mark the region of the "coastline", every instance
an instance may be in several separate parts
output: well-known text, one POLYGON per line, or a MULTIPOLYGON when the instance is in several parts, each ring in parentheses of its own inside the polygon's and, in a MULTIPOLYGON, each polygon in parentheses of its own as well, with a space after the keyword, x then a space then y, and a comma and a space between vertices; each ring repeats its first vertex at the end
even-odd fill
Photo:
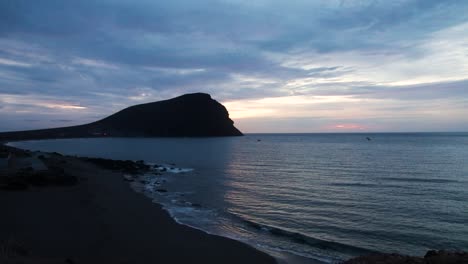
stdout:
MULTIPOLYGON (((3 249, 0 258, 5 263, 54 263, 147 263, 156 262, 161 263, 210 262, 229 263, 276 263, 275 259, 269 255, 241 242, 227 238, 208 234, 202 231, 176 223, 164 209, 141 194, 134 192, 124 179, 122 173, 103 169, 89 162, 73 157, 45 153, 41 152, 37 155, 49 155, 49 162, 64 169, 65 173, 78 178, 78 184, 70 186, 57 186, 35 187, 20 191, 0 191, 0 205, 3 210, 0 220, 0 242, 3 249)), ((0 142, 2 146, 7 142, 0 142)))
MULTIPOLYGON (((6 142, 0 142, 0 149, 5 148, 37 156, 48 156, 44 163, 66 170, 65 176, 75 177, 78 181, 78 185, 34 187, 24 191, 3 191, 4 182, 0 180, 0 204, 4 210, 5 217, 0 219, 0 263, 65 263, 106 263, 110 261, 115 263, 166 262, 175 263, 191 261, 200 262, 249 263, 317 263, 311 259, 303 259, 294 255, 288 256, 280 253, 260 250, 242 242, 221 236, 213 235, 199 229, 178 223, 162 205, 135 191, 129 183, 130 172, 137 183, 136 176, 150 167, 141 161, 134 162, 129 161, 67 156, 54 152, 32 152, 8 146, 3 146, 6 142), (14 258, 4 258, 9 256, 14 254, 14 258)), ((425 256, 415 257, 398 254, 375 253, 346 260, 342 263, 350 264, 385 263, 391 264, 410 263, 428 263, 435 264, 468 263, 468 254, 461 251, 442 251, 429 250, 425 256)), ((1 157, 6 157, 0 150, 1 157)))

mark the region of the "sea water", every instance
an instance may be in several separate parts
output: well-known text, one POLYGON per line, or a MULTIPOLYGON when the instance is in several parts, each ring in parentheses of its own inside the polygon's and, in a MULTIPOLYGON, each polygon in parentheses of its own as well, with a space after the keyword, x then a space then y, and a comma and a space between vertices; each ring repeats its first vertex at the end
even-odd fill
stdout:
POLYGON ((157 170, 167 170, 164 174, 153 173, 140 176, 140 180, 133 183, 133 187, 166 208, 177 221, 213 234, 221 235, 243 241, 274 255, 303 256, 302 261, 315 260, 332 263, 355 256, 375 252, 395 252, 422 256, 428 249, 453 249, 468 250, 468 133, 381 133, 376 134, 250 134, 243 137, 211 138, 123 138, 69 139, 16 142, 11 145, 32 150, 53 151, 65 154, 120 159, 143 160, 148 163, 159 164, 157 170), (168 192, 155 191, 163 189, 168 192))

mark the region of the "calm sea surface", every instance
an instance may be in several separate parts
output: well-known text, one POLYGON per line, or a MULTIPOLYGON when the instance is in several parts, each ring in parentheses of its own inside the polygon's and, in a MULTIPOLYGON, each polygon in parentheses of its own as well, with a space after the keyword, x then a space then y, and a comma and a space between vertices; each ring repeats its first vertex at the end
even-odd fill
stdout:
POLYGON ((164 206, 179 222, 213 233, 241 240, 273 254, 280 252, 331 262, 375 251, 422 255, 429 249, 457 249, 468 250, 468 133, 411 133, 407 134, 251 134, 243 137, 221 138, 140 138, 72 139, 18 142, 11 145, 33 150, 54 151, 66 154, 121 159, 142 160, 167 167, 170 171, 161 176, 143 175, 132 186, 164 206), (158 188, 168 189, 167 193, 156 192, 158 188))

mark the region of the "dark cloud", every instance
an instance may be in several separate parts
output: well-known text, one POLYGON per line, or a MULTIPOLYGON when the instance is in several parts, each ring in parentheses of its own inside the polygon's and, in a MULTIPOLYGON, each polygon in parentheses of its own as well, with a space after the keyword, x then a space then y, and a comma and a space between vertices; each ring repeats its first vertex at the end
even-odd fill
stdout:
MULTIPOLYGON (((442 9, 448 14, 458 11, 466 10, 467 6, 459 1, 446 1, 442 4, 438 1, 404 1, 399 4, 390 4, 374 1, 351 8, 329 8, 323 5, 303 3, 286 5, 275 2, 262 8, 245 5, 237 5, 226 2, 209 1, 202 4, 176 0, 172 3, 144 1, 82 1, 66 2, 47 0, 32 5, 30 1, 16 0, 7 0, 0 3, 1 21, 3 36, 12 36, 24 40, 32 40, 38 44, 54 50, 58 54, 75 55, 101 59, 118 63, 167 67, 224 67, 231 70, 251 70, 269 64, 258 54, 261 49, 284 51, 294 47, 303 47, 323 51, 379 48, 390 43, 375 42, 371 35, 407 23, 427 23, 431 16, 426 14, 442 9), (346 30, 360 28, 348 34, 346 30)), ((410 32, 406 38, 415 38, 421 29, 423 33, 456 23, 467 16, 450 16, 442 22, 430 27, 418 27, 410 32)))
MULTIPOLYGON (((41 1, 5 0, 0 2, 0 95, 17 96, 3 103, 2 111, 18 109, 25 111, 42 110, 46 116, 51 113, 34 104, 32 98, 40 98, 44 101, 61 102, 84 105, 89 111, 78 116, 85 120, 97 113, 104 115, 132 104, 167 98, 187 92, 208 92, 221 101, 293 95, 338 95, 377 99, 418 100, 430 100, 438 98, 452 98, 466 95, 466 81, 446 82, 435 80, 433 84, 397 87, 380 83, 376 80, 354 80, 348 76, 359 70, 348 62, 328 63, 326 59, 320 61, 312 56, 301 62, 308 65, 290 65, 286 62, 292 57, 302 57, 303 53, 323 55, 348 52, 365 53, 372 60, 372 56, 416 58, 427 56, 428 51, 420 48, 435 32, 468 22, 468 2, 452 0, 445 1, 427 0, 383 1, 378 0, 360 1, 301 1, 288 2, 280 1, 257 2, 247 1, 168 1, 92 0, 70 1, 46 0, 41 1), (318 80, 312 84, 299 82, 306 78, 318 80)), ((45 124, 61 119, 46 119, 45 124)))

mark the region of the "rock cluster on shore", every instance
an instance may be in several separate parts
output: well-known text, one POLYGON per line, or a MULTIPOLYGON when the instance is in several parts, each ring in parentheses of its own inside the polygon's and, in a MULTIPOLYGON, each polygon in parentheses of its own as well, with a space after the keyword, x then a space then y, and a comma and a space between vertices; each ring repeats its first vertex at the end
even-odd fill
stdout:
MULTIPOLYGON (((66 161, 67 157, 55 152, 47 154, 37 154, 39 159, 47 165, 45 169, 41 170, 36 170, 31 167, 14 168, 14 170, 8 169, 4 171, 0 172, 0 190, 6 190, 13 191, 26 190, 30 187, 61 186, 70 186, 78 183, 78 179, 73 176, 67 175, 62 166, 66 161), (53 155, 57 158, 50 159, 53 155)), ((155 167, 145 164, 143 160, 138 161, 124 160, 117 160, 98 158, 83 157, 78 158, 86 162, 92 163, 104 169, 122 172, 124 173, 124 180, 133 181, 135 175, 148 172, 155 167)), ((12 154, 17 158, 32 157, 32 152, 3 145, 0 145, 0 158, 5 158, 12 154)), ((160 190, 160 192, 166 192, 165 188, 160 190)), ((159 171, 153 173, 159 175, 159 171)), ((154 166, 159 167, 159 165, 154 166)))
POLYGON ((424 257, 420 257, 408 256, 397 254, 379 254, 364 256, 357 257, 344 262, 343 264, 468 264, 468 253, 464 252, 456 252, 440 250, 440 251, 432 250, 428 251, 424 257))
POLYGON ((83 157, 82 160, 92 163, 100 167, 105 169, 117 171, 121 171, 125 173, 133 174, 137 174, 143 172, 147 172, 151 167, 150 165, 146 165, 143 161, 136 161, 136 162, 129 160, 116 160, 100 158, 95 158, 83 157))
MULTIPOLYGON (((58 164, 51 163, 47 164, 48 159, 42 155, 38 158, 48 165, 45 169, 37 170, 30 166, 17 168, 8 168, 0 173, 0 190, 5 190, 14 191, 25 190, 31 187, 60 186, 69 186, 77 184, 78 180, 76 177, 66 174, 63 168, 58 164)), ((32 157, 31 153, 29 152, 6 146, 0 146, 0 157, 4 157, 9 155, 13 155, 17 158, 32 157)))

